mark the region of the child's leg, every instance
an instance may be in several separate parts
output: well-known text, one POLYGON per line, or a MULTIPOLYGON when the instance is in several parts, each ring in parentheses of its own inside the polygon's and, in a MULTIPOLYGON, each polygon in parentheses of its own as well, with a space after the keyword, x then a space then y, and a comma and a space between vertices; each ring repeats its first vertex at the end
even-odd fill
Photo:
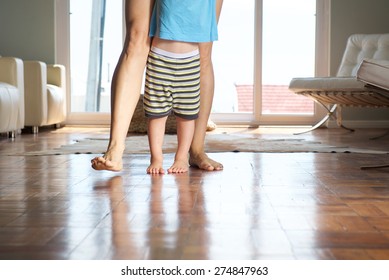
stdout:
POLYGON ((177 127, 177 138, 178 144, 174 162, 172 166, 168 170, 169 173, 183 173, 188 171, 188 154, 191 143, 192 142, 195 125, 195 120, 189 120, 178 117, 176 117, 177 127))
POLYGON ((163 168, 163 153, 162 149, 164 137, 166 120, 167 120, 167 115, 166 117, 156 118, 148 118, 148 138, 151 156, 150 163, 149 167, 147 169, 147 173, 152 174, 164 174, 165 172, 163 168))

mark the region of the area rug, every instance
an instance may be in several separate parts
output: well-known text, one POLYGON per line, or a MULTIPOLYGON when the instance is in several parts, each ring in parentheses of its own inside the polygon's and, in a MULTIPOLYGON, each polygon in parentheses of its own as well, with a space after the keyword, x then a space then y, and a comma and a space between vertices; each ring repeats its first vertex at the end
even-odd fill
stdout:
MULTIPOLYGON (((206 144, 205 148, 207 153, 226 152, 251 152, 274 153, 301 153, 305 152, 316 153, 356 153, 379 154, 388 154, 389 150, 387 151, 368 149, 362 149, 345 146, 340 147, 328 145, 320 142, 307 140, 303 138, 293 138, 289 137, 283 138, 261 138, 255 135, 239 134, 208 134, 206 137, 206 144)), ((71 144, 62 146, 54 149, 8 154, 9 155, 29 156, 52 155, 79 154, 101 154, 105 152, 108 142, 107 138, 100 137, 98 138, 92 138, 80 139, 71 144)), ((129 136, 126 141, 126 148, 125 153, 132 154, 140 154, 149 153, 148 140, 146 135, 129 136)), ((176 135, 165 135, 165 139, 163 149, 165 153, 174 153, 176 149, 176 135)))

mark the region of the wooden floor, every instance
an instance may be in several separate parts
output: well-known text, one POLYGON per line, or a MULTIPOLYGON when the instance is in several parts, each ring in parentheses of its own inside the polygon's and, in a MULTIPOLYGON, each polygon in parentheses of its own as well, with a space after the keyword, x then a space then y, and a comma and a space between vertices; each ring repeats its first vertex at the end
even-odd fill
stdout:
MULTIPOLYGON (((45 156, 0 156, 0 259, 88 259, 183 259, 187 260, 226 259, 282 259, 389 259, 389 169, 360 170, 360 166, 389 162, 389 155, 349 153, 215 153, 209 155, 225 165, 224 171, 208 172, 192 169, 187 174, 151 176, 144 173, 149 161, 149 155, 126 155, 124 170, 118 173, 98 172, 90 168, 90 160, 94 155, 84 154, 45 156)), ((41 130, 37 136, 25 132, 12 140, 0 136, 0 151, 28 151, 58 147, 84 137, 107 133, 108 129, 80 128, 64 128, 59 130, 41 130)), ((386 131, 361 129, 353 133, 338 129, 320 129, 300 136, 312 140, 356 147, 372 147, 389 150, 389 136, 374 141, 368 138, 386 131)), ((263 128, 252 130, 237 128, 237 132, 252 133, 263 138, 290 134, 300 128, 263 128)), ((174 158, 170 153, 166 158, 167 165, 174 158)))

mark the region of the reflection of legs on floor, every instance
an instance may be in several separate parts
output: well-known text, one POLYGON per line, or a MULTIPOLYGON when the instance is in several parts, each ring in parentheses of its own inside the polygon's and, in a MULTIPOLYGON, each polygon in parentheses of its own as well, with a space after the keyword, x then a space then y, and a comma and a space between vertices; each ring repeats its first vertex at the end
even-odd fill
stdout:
POLYGON ((138 244, 136 239, 132 232, 128 217, 129 213, 131 213, 131 209, 125 199, 126 195, 123 183, 123 176, 116 176, 107 181, 107 186, 109 189, 109 194, 112 211, 111 220, 111 233, 112 245, 110 251, 111 259, 131 259, 137 256, 140 257, 144 257, 140 244, 138 244))
POLYGON ((179 259, 180 252, 176 252, 177 248, 176 239, 176 227, 172 227, 169 223, 173 218, 171 212, 174 212, 174 202, 176 198, 174 191, 175 191, 175 186, 170 186, 164 185, 164 180, 168 177, 157 174, 150 174, 150 180, 151 192, 149 200, 149 208, 150 222, 146 231, 148 246, 148 259, 179 259))
POLYGON ((148 229, 148 240, 150 248, 148 258, 151 259, 207 259, 207 251, 203 249, 199 250, 191 245, 191 238, 195 238, 195 242, 208 242, 204 228, 204 213, 199 210, 204 209, 201 191, 197 186, 191 186, 191 182, 196 181, 201 181, 201 171, 197 170, 193 173, 191 169, 189 172, 162 176, 158 175, 150 175, 151 190, 149 210, 151 219, 148 229))

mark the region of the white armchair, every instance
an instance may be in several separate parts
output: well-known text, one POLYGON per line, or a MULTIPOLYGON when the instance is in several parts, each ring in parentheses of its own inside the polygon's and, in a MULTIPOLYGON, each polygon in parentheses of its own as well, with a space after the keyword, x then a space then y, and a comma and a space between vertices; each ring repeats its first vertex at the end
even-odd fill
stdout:
POLYGON ((336 77, 326 77, 296 78, 292 79, 289 86, 290 90, 297 94, 309 97, 323 106, 329 112, 326 116, 309 130, 310 131, 321 126, 331 117, 336 119, 338 125, 349 130, 354 130, 342 126, 341 108, 346 106, 353 107, 389 107, 389 94, 377 91, 367 87, 365 83, 357 79, 357 73, 362 61, 367 59, 382 60, 389 60, 389 33, 387 34, 357 34, 351 35, 348 39, 345 51, 336 77))
POLYGON ((0 133, 6 133, 12 137, 16 137, 14 133, 24 128, 24 88, 23 65, 22 60, 14 57, 0 57, 0 133))
POLYGON ((63 65, 48 65, 43 62, 37 61, 24 61, 24 68, 25 90, 25 126, 31 126, 33 133, 38 133, 38 127, 50 125, 56 125, 58 128, 62 122, 66 120, 66 84, 65 69, 63 65))

